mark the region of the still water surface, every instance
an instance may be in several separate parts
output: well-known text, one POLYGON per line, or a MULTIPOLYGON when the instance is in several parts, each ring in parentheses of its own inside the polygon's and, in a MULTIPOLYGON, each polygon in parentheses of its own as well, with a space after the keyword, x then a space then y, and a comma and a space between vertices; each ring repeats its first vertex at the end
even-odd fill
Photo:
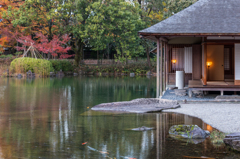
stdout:
POLYGON ((128 114, 106 113, 90 111, 90 108, 100 103, 131 100, 137 98, 154 98, 156 94, 155 89, 155 78, 135 77, 136 78, 122 77, 65 77, 60 79, 56 78, 38 79, 24 79, 6 78, 0 79, 0 159, 35 159, 39 158, 46 159, 129 159, 177 159, 183 156, 205 156, 219 158, 240 158, 240 154, 228 152, 224 147, 214 147, 208 139, 199 144, 194 144, 173 139, 168 134, 168 130, 172 125, 179 124, 195 124, 205 129, 212 130, 211 126, 204 123, 199 119, 180 114, 168 113, 128 114), (140 132, 130 131, 129 129, 141 126, 154 127, 155 130, 140 132))

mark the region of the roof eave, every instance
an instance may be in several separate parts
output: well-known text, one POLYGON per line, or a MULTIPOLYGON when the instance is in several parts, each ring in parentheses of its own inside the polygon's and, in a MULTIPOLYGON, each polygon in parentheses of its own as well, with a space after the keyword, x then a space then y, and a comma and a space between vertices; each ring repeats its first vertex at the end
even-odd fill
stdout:
POLYGON ((138 34, 143 37, 148 36, 159 36, 163 37, 172 36, 188 36, 199 37, 214 36, 240 36, 240 33, 153 33, 139 32, 138 34))

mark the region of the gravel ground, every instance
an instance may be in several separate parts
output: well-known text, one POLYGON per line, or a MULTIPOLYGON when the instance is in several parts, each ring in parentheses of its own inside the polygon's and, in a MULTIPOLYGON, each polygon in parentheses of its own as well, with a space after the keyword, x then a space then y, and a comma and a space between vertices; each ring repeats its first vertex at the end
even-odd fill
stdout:
POLYGON ((184 114, 197 117, 201 119, 206 123, 219 130, 223 132, 228 133, 240 132, 240 104, 217 104, 207 103, 204 103, 200 104, 181 104, 181 108, 168 110, 163 110, 163 112, 171 112, 184 114))
POLYGON ((161 99, 166 99, 173 100, 182 101, 186 99, 188 101, 207 101, 214 100, 217 95, 211 94, 209 94, 205 96, 202 98, 197 97, 193 96, 192 98, 189 98, 188 94, 187 96, 176 96, 174 92, 174 90, 170 90, 168 89, 164 94, 161 99))

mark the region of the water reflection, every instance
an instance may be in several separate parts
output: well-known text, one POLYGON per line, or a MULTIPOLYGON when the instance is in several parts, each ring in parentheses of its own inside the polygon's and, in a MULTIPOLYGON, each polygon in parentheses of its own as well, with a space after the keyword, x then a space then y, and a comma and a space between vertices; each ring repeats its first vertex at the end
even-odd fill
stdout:
MULTIPOLYGON (((157 114, 126 114, 108 113, 89 111, 91 107, 100 103, 125 100, 144 97, 155 97, 155 79, 141 78, 105 78, 81 77, 79 78, 45 79, 26 80, 24 79, 0 79, 0 86, 1 91, 0 96, 0 158, 56 158, 60 159, 73 158, 87 158, 98 159, 107 158, 118 159, 122 158, 153 159, 179 158, 183 155, 190 156, 206 156, 224 158, 224 154, 219 154, 224 148, 215 149, 212 145, 209 140, 197 145, 175 140, 168 136, 168 130, 172 125, 181 124, 195 124, 203 128, 211 131, 212 127, 204 123, 199 119, 184 115, 163 113, 157 114), (155 130, 140 132, 128 130, 139 126, 155 127, 155 130)), ((231 157, 236 154, 228 154, 231 157)))

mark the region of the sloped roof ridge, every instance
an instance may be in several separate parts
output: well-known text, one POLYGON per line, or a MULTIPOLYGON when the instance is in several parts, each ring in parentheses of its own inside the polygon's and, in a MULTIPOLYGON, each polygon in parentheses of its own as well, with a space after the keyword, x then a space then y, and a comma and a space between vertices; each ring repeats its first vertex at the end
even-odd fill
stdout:
POLYGON ((201 1, 201 2, 205 1, 207 1, 203 3, 205 3, 210 0, 198 0, 200 1, 198 1, 186 8, 182 10, 177 13, 174 14, 168 18, 163 20, 164 21, 160 21, 159 23, 153 25, 154 26, 158 25, 160 23, 165 23, 163 22, 169 21, 174 18, 182 14, 191 9, 197 5, 200 5, 198 3, 201 1))
POLYGON ((168 18, 150 27, 140 31, 139 33, 164 33, 168 34, 169 33, 240 33, 240 18, 240 0, 199 0, 192 5, 179 12, 168 18))

